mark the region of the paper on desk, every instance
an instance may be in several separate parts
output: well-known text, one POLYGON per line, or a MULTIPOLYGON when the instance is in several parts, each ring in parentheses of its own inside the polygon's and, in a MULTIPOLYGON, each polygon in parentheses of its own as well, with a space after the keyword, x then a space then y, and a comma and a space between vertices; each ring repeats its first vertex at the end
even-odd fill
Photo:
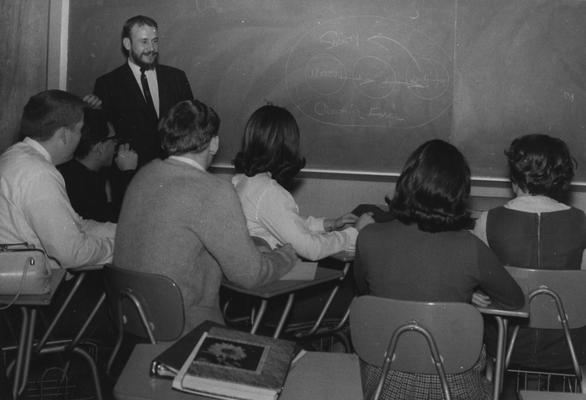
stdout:
POLYGON ((279 280, 311 280, 315 279, 316 272, 317 266, 317 262, 298 261, 296 265, 286 274, 279 280))

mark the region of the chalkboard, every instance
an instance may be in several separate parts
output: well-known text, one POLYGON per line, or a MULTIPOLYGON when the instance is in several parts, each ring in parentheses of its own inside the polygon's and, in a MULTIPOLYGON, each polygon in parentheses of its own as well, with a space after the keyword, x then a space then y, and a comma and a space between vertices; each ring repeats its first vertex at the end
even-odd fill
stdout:
POLYGON ((571 0, 322 0, 175 0, 171 2, 152 0, 89 0, 70 3, 68 89, 80 95, 91 92, 95 78, 125 62, 120 50, 120 30, 127 17, 143 13, 159 21, 160 62, 185 69, 196 97, 214 107, 221 117, 221 148, 215 162, 229 164, 239 148, 243 127, 250 113, 267 102, 287 107, 295 116, 301 128, 303 150, 308 168, 355 172, 399 172, 408 154, 424 141, 435 137, 449 140, 465 152, 476 176, 506 177, 503 151, 515 136, 542 130, 566 139, 583 168, 578 177, 586 180, 586 95, 586 2, 571 0))

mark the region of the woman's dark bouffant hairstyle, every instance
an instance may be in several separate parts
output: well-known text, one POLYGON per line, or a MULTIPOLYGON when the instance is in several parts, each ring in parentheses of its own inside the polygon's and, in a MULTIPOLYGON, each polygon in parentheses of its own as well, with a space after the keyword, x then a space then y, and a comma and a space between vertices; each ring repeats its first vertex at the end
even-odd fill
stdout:
POLYGON ((467 209, 467 202, 470 191, 470 169, 464 157, 455 146, 438 139, 428 141, 422 145, 409 157, 397 182, 394 196, 391 202, 391 209, 400 221, 406 224, 417 223, 419 230, 431 232, 454 231, 473 228, 473 221, 467 209))
POLYGON ((508 161, 511 182, 516 185, 522 190, 532 195, 545 195, 558 200, 566 194, 572 181, 577 164, 564 141, 544 134, 531 134, 514 139, 509 149, 505 151, 508 161))
POLYGON ((256 110, 249 119, 245 127, 241 148, 233 161, 236 173, 242 173, 250 177, 262 172, 270 172, 273 179, 283 186, 288 186, 291 180, 305 165, 305 159, 299 156, 299 145, 300 137, 298 125, 292 114, 285 108, 273 105, 265 105, 256 110))
POLYGON ((212 138, 218 134, 220 120, 214 109, 197 100, 186 100, 175 104, 161 120, 158 125, 162 151, 165 157, 193 152, 198 153, 204 150, 209 144, 212 138))

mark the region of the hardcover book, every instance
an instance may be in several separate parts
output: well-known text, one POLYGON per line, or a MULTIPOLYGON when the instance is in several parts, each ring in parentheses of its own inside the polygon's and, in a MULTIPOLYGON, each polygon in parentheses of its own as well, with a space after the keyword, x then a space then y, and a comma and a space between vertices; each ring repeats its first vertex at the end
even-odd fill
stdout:
POLYGON ((204 333, 174 379, 172 384, 175 389, 221 399, 256 400, 273 400, 277 398, 281 391, 295 352, 295 344, 289 341, 271 338, 223 328, 213 327, 208 332, 204 333))
POLYGON ((202 335, 214 326, 219 327, 223 325, 210 321, 204 321, 183 337, 160 354, 151 362, 150 373, 151 376, 171 378, 175 377, 181 367, 185 362, 187 357, 199 341, 202 335))

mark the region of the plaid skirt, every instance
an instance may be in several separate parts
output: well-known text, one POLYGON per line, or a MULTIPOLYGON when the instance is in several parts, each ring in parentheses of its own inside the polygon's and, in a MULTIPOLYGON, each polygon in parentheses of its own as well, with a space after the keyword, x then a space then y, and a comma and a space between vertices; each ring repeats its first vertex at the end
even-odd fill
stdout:
MULTIPOLYGON (((384 400, 396 400, 400 399, 411 400, 426 400, 433 399, 442 400, 443 396, 439 376, 428 374, 416 374, 390 370, 386 378, 380 398, 384 400)), ((478 361, 469 371, 457 374, 446 374, 452 399, 465 400, 488 400, 492 398, 492 384, 485 378, 484 373, 486 365, 486 354, 484 348, 478 361)), ((376 388, 382 369, 360 360, 362 383, 365 398, 370 398, 376 388)))

